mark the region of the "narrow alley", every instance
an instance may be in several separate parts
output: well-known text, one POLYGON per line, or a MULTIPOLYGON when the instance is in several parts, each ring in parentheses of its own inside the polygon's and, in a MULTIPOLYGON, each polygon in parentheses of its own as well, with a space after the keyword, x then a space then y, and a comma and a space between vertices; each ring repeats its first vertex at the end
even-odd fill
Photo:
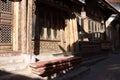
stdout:
POLYGON ((90 68, 90 70, 84 74, 81 75, 81 74, 73 79, 74 80, 120 80, 120 54, 111 54, 110 53, 109 58, 106 59, 95 64, 96 65, 89 66, 90 68))

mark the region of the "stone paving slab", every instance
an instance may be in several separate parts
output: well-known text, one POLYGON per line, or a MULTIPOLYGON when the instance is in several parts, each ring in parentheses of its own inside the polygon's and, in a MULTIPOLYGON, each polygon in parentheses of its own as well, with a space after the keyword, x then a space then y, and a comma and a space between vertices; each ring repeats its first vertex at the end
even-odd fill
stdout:
MULTIPOLYGON (((103 57, 94 58, 96 59, 89 60, 85 62, 80 66, 74 69, 68 73, 63 75, 63 76, 58 77, 53 80, 66 80, 75 79, 76 80, 76 79, 80 74, 80 76, 90 70, 90 67, 83 66, 83 64, 90 64, 96 62, 105 58, 107 57, 105 56, 101 56, 103 57)), ((2 77, 7 80, 11 80, 11 78, 18 78, 20 76, 24 77, 25 75, 26 77, 25 76, 26 79, 24 80, 26 80, 28 76, 28 79, 32 79, 35 80, 33 79, 44 80, 42 79, 46 80, 48 79, 32 74, 29 70, 28 68, 28 70, 26 69, 24 70, 16 72, 19 74, 14 74, 14 73, 9 75, 8 74, 6 78, 6 76, 2 77)))

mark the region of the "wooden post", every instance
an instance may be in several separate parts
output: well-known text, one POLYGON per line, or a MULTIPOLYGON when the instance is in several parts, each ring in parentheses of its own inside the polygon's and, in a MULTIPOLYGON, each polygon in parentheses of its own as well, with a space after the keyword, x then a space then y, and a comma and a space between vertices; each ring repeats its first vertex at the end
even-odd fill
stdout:
POLYGON ((70 40, 70 51, 73 52, 74 51, 73 46, 73 22, 71 18, 70 20, 70 34, 69 32, 70 40))
POLYGON ((13 49, 14 51, 18 51, 19 48, 18 43, 18 35, 19 21, 19 2, 14 2, 13 5, 14 9, 13 20, 14 25, 13 23, 13 37, 14 35, 13 42, 13 49))
POLYGON ((33 10, 32 12, 33 7, 32 9, 33 1, 34 0, 28 0, 27 13, 27 53, 32 53, 31 48, 32 50, 31 46, 32 42, 32 14, 33 10))
MULTIPOLYGON (((85 32, 88 32, 88 19, 86 19, 88 18, 84 19, 84 28, 85 32)), ((87 39, 85 36, 84 41, 88 41, 88 37, 87 39)), ((86 34, 85 35, 86 37, 86 34)))
POLYGON ((66 24, 65 29, 65 34, 66 44, 65 48, 68 53, 70 50, 70 35, 69 37, 70 32, 69 21, 70 20, 65 20, 65 26, 66 24))
POLYGON ((79 50, 78 45, 78 33, 77 22, 76 18, 72 20, 73 22, 73 26, 72 24, 73 30, 72 28, 73 32, 73 43, 72 43, 74 50, 74 52, 78 52, 79 51, 78 48, 79 50))
POLYGON ((26 22, 26 0, 22 0, 21 2, 20 9, 21 7, 21 11, 20 15, 21 13, 20 17, 21 21, 20 20, 21 33, 21 51, 22 53, 26 53, 27 47, 26 49, 27 45, 27 29, 26 25, 27 27, 26 22))

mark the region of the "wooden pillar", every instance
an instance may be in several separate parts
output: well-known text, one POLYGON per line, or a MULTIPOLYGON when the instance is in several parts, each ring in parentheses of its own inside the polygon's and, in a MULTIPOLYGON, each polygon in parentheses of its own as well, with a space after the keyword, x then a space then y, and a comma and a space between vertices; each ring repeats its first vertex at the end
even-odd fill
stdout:
POLYGON ((73 40, 73 23, 71 18, 70 20, 70 34, 69 32, 70 40, 70 51, 73 52, 74 51, 73 46, 74 45, 72 45, 74 41, 73 40))
MULTIPOLYGON (((84 28, 85 32, 88 32, 88 19, 86 19, 88 18, 84 19, 84 28)), ((88 38, 86 37, 85 36, 84 41, 88 41, 88 38)))
POLYGON ((75 43, 78 39, 78 33, 77 22, 76 17, 73 21, 74 26, 73 24, 74 30, 74 41, 75 43))
POLYGON ((107 38, 106 27, 107 29, 106 24, 104 20, 104 35, 105 33, 104 37, 105 41, 107 38))
MULTIPOLYGON (((85 32, 88 32, 88 19, 87 17, 84 21, 84 28, 85 32)), ((85 37, 84 41, 88 41, 88 37, 85 37)), ((86 34, 86 36, 87 36, 87 35, 86 34)))
POLYGON ((54 31, 53 27, 54 29, 53 21, 53 17, 52 13, 50 14, 51 20, 50 19, 51 27, 51 39, 54 40, 55 39, 54 35, 54 31))
POLYGON ((76 19, 70 19, 70 34, 69 32, 70 38, 70 42, 71 52, 74 52, 78 49, 76 49, 78 45, 77 46, 78 42, 77 44, 78 39, 78 35, 77 24, 76 19))
POLYGON ((70 29, 69 20, 67 20, 69 19, 65 20, 65 26, 66 24, 65 29, 65 37, 66 43, 65 48, 68 53, 70 50, 70 38, 69 33, 70 35, 70 29))
POLYGON ((64 40, 63 37, 64 39, 63 34, 63 29, 60 29, 60 37, 61 43, 60 41, 60 46, 63 47, 64 46, 63 42, 64 44, 64 40))
POLYGON ((32 37, 32 14, 33 10, 32 12, 33 7, 32 9, 33 4, 33 0, 28 0, 27 13, 27 37, 26 35, 27 39, 27 53, 32 53, 31 49, 32 37))
POLYGON ((13 24, 14 22, 13 27, 13 37, 14 35, 13 42, 13 49, 14 51, 18 51, 19 48, 18 43, 18 35, 19 21, 19 2, 14 2, 13 4, 14 10, 13 14, 14 12, 13 17, 13 24))
POLYGON ((73 20, 73 36, 74 34, 73 39, 74 39, 73 44, 74 48, 74 52, 78 52, 79 51, 78 38, 78 31, 77 22, 76 18, 74 19, 73 20))
POLYGON ((86 19, 88 18, 84 19, 84 28, 85 32, 88 32, 88 19, 86 19))
POLYGON ((27 45, 27 29, 26 25, 27 27, 26 22, 26 0, 22 0, 21 2, 20 9, 21 7, 21 11, 20 15, 21 13, 20 18, 22 20, 20 20, 21 34, 21 51, 22 53, 26 53, 27 47, 26 49, 27 45))
POLYGON ((93 23, 91 19, 90 26, 90 32, 93 33, 93 23))
POLYGON ((48 38, 47 33, 47 23, 46 25, 47 22, 46 15, 44 15, 45 23, 43 30, 44 30, 43 38, 46 39, 48 38))

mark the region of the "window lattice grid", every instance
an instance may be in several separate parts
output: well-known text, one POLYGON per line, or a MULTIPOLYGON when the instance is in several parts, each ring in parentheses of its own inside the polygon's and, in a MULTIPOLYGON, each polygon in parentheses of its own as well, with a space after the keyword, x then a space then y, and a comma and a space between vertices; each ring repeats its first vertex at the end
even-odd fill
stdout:
POLYGON ((1 11, 8 12, 12 12, 12 2, 8 0, 4 1, 0 1, 1 5, 1 11))
POLYGON ((12 30, 10 25, 0 25, 0 30, 1 28, 0 33, 0 43, 11 43, 11 30, 12 30))

